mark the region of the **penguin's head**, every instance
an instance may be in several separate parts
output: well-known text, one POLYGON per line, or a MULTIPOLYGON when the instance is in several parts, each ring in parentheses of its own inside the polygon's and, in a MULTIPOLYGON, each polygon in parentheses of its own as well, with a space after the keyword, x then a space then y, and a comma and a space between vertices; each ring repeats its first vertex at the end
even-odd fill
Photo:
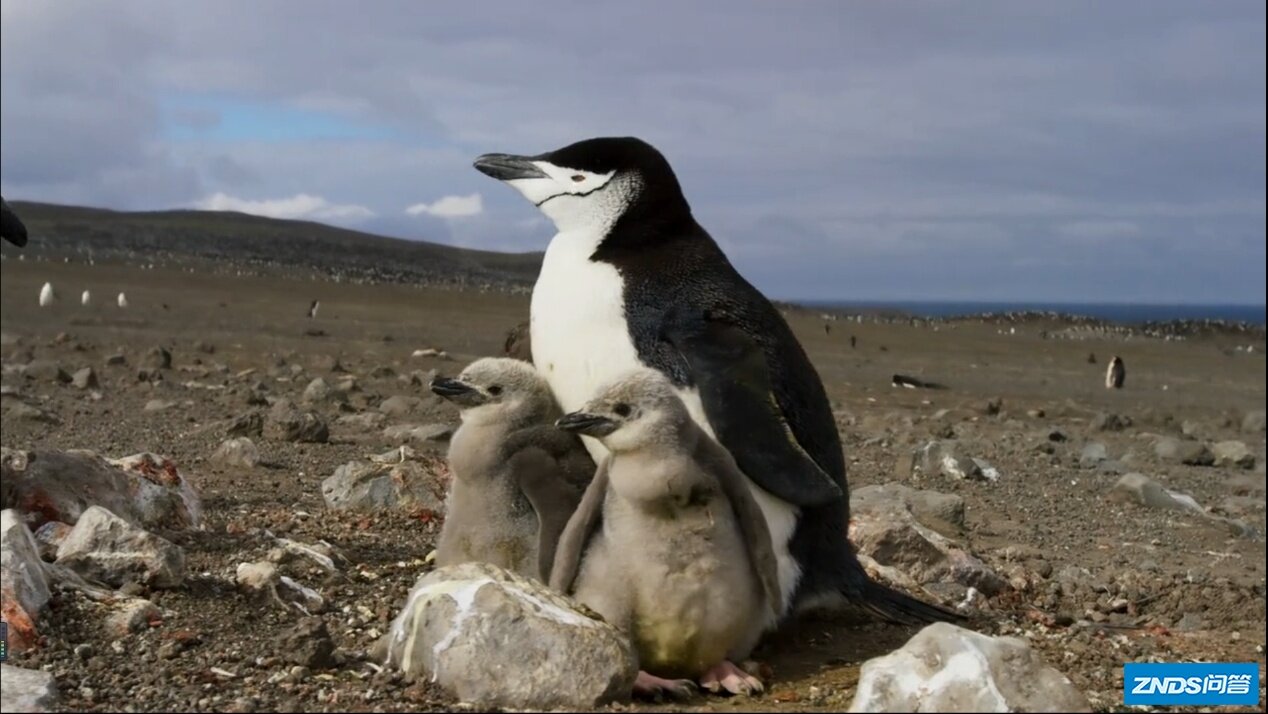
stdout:
POLYGON ((473 163, 476 169, 515 188, 552 220, 560 232, 591 229, 602 231, 627 214, 645 214, 662 220, 691 214, 674 172, 665 157, 649 143, 633 137, 604 137, 584 140, 553 151, 533 156, 485 153, 473 163))
POLYGON ((623 375, 602 388, 578 411, 567 414, 556 422, 557 427, 580 434, 597 438, 612 452, 632 451, 658 444, 678 443, 683 437, 683 427, 691 422, 691 418, 669 379, 658 371, 642 368, 623 375))
POLYGON ((464 423, 515 422, 544 419, 556 408, 548 386, 531 365, 522 361, 509 358, 483 358, 467 366, 457 378, 434 377, 430 384, 431 391, 459 406, 464 423))

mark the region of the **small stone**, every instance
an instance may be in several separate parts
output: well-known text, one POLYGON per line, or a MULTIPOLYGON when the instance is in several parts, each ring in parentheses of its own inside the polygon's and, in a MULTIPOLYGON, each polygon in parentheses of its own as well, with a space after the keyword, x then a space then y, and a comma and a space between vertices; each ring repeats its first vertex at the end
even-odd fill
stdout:
POLYGON ((308 617, 302 619, 293 627, 282 633, 276 640, 276 648, 286 660, 302 667, 324 669, 335 665, 332 657, 335 647, 324 620, 317 617, 308 617))
POLYGON ((1090 428, 1095 431, 1120 431, 1129 427, 1132 425, 1132 420, 1128 417, 1112 413, 1100 412, 1092 420, 1090 424, 1090 428))
POLYGON ((254 468, 260 464, 260 454, 256 445, 248 437, 239 437, 224 441, 211 456, 211 460, 216 463, 239 468, 254 468))
POLYGON ((1108 459, 1108 453, 1105 444, 1098 442, 1090 442, 1085 445, 1080 454, 1079 461, 1080 466, 1084 468, 1093 468, 1102 462, 1108 459))
POLYGON ((159 346, 153 348, 147 352, 142 361, 142 366, 152 369, 158 369, 163 370, 170 369, 172 364, 172 355, 166 348, 159 346))
POLYGON ((30 379, 47 382, 68 383, 73 379, 59 364, 51 360, 43 359, 37 359, 28 363, 23 370, 23 375, 30 379))
POLYGON ((98 379, 91 367, 86 367, 75 372, 72 378, 72 384, 75 388, 83 390, 98 387, 98 379))
POLYGON ((160 613, 158 609, 151 601, 143 599, 134 599, 127 602, 117 609, 107 620, 107 627, 115 637, 123 637, 129 634, 141 631, 149 627, 151 622, 160 620, 160 613))
POLYGON ((117 353, 111 355, 106 358, 105 363, 108 366, 123 366, 127 364, 127 360, 125 355, 121 353, 117 353))

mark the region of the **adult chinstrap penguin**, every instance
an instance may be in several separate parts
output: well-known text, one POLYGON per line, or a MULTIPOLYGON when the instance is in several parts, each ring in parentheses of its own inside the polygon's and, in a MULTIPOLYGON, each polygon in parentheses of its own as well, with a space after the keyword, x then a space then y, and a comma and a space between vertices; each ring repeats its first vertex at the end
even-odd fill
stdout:
POLYGON ((25 246, 28 241, 28 232, 26 227, 5 201, 0 196, 0 237, 13 244, 20 247, 25 246))
MULTIPOLYGON (((846 538, 849 510, 845 460, 828 398, 814 367, 777 309, 736 271, 711 237, 695 220, 670 164, 655 148, 636 138, 589 139, 536 157, 488 153, 474 162, 477 169, 514 187, 553 221, 558 231, 549 244, 532 297, 530 328, 533 361, 565 411, 576 411, 604 384, 632 369, 647 366, 669 376, 694 421, 726 447, 744 473, 769 526, 779 565, 779 578, 785 610, 847 599, 896 622, 957 619, 957 615, 869 580, 846 538), (736 386, 737 395, 721 379, 702 390, 690 364, 710 364, 709 337, 686 339, 665 315, 674 309, 745 334, 759 352, 774 409, 728 410, 725 405, 733 399, 752 406, 752 383, 736 386), (789 438, 750 440, 742 436, 750 427, 789 438), (755 445, 780 444, 769 452, 755 445), (816 468, 805 469, 807 454, 816 468)), ((607 453, 597 440, 584 439, 597 462, 607 453)))

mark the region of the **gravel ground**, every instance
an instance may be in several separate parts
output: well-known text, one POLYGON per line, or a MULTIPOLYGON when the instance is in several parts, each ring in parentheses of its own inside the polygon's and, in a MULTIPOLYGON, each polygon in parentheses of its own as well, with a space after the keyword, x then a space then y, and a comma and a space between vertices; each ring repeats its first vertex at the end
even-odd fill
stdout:
MULTIPOLYGON (((181 588, 145 593, 163 612, 150 628, 117 641, 104 627, 111 608, 75 592, 58 592, 42 624, 43 646, 9 662, 54 673, 66 710, 413 711, 452 709, 458 704, 427 683, 409 685, 367 661, 366 649, 385 630, 428 561, 441 521, 428 511, 341 515, 325 509, 319 484, 343 463, 396 447, 375 430, 338 423, 339 416, 373 411, 393 394, 423 398, 415 414, 387 417, 385 423, 454 423, 457 414, 420 386, 431 370, 455 374, 469 359, 500 352, 506 331, 527 316, 526 297, 278 278, 213 276, 174 269, 142 270, 126 266, 6 262, 3 266, 4 447, 23 449, 90 448, 112 458, 149 450, 173 458, 202 495, 207 519, 201 531, 157 532, 186 549, 189 576, 181 588), (229 421, 256 409, 260 394, 298 399, 317 375, 332 383, 348 374, 358 383, 345 407, 329 401, 312 407, 332 425, 330 443, 306 444, 256 438, 265 464, 249 470, 211 462, 229 421), (306 563, 287 563, 285 573, 323 594, 328 606, 319 614, 335 650, 329 662, 311 660, 312 631, 295 632, 303 614, 252 600, 233 586, 237 564, 261 559, 273 544, 269 534, 306 542, 327 541, 349 561, 333 575, 306 563), (33 358, 53 360, 69 373, 91 365, 101 382, 96 391, 24 378, 8 370, 33 358), (170 350, 174 362, 158 384, 137 379, 149 351, 159 345, 170 350), (35 297, 44 280, 52 280, 65 302, 42 310, 35 297), (57 417, 52 425, 20 416, 19 403, 57 417), (411 358, 415 348, 445 348, 452 358, 411 358), (75 298, 86 287, 104 303, 83 309, 75 298), (132 307, 121 311, 106 297, 126 288, 132 307), (313 298, 323 302, 318 320, 304 317, 313 298), (127 365, 105 364, 116 352, 126 355, 127 365), (146 411, 153 399, 172 403, 166 409, 146 411)), ((1014 331, 975 322, 925 326, 837 323, 828 335, 814 314, 791 318, 837 405, 853 487, 896 481, 965 498, 966 530, 954 537, 1018 587, 983 603, 972 626, 982 632, 1021 635, 1080 688, 1098 710, 1122 710, 1121 663, 1128 661, 1264 661, 1265 547, 1262 539, 1236 536, 1212 518, 1112 502, 1106 496, 1121 471, 1138 471, 1264 533, 1264 432, 1241 430, 1245 413, 1265 408, 1265 364, 1262 338, 1250 354, 1229 349, 1247 337, 1208 337, 1180 342, 1104 337, 1074 342, 1039 338, 1052 325, 1024 323, 1014 331), (910 476, 901 469, 913 449, 931 438, 956 438, 961 454, 987 460, 1002 474, 995 483, 910 476), (1168 464, 1154 455, 1155 437, 1187 432, 1208 442, 1241 439, 1257 457, 1250 470, 1168 464), (1100 385, 1110 355, 1125 357, 1128 388, 1111 394, 1100 385), (1101 442, 1120 467, 1082 468, 1078 457, 1087 441, 1101 442), (896 390, 888 384, 895 371, 944 383, 948 390, 896 390), (1098 430, 1098 414, 1119 414, 1132 422, 1120 430, 1098 430)), ((698 697, 688 709, 830 711, 848 707, 862 662, 900 647, 915 631, 846 613, 804 618, 768 639, 754 656, 769 667, 771 687, 755 700, 698 697)), ((661 705, 637 703, 611 709, 658 709, 661 705)), ((443 457, 443 443, 419 450, 443 457)))

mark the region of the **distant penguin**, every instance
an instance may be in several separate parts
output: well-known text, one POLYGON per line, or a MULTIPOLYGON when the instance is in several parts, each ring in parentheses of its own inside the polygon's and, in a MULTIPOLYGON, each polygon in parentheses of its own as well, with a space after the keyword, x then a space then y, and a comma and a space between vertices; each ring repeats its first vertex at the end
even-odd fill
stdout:
POLYGON ((1105 383, 1106 388, 1111 389, 1121 389, 1125 381, 1125 366, 1122 359, 1116 354, 1111 360, 1107 369, 1105 383))
POLYGON ((120 292, 117 298, 117 304, 119 308, 127 308, 129 304, 125 294, 126 293, 120 292))
POLYGON ((1097 359, 1094 353, 1089 353, 1087 357, 1087 362, 1090 364, 1097 364, 1097 359))
POLYGON ((850 345, 852 349, 856 347, 857 343, 857 339, 855 335, 851 335, 850 340, 850 345))
POLYGON ((316 317, 318 312, 319 306, 320 304, 318 300, 313 300, 311 303, 307 313, 308 318, 312 319, 316 317))
POLYGON ((830 335, 830 325, 828 322, 824 322, 823 327, 825 335, 826 336, 830 335))
POLYGON ((0 196, 0 237, 19 247, 25 246, 28 241, 28 233, 24 224, 16 215, 5 201, 0 196))
POLYGON ((526 320, 510 330, 504 343, 504 354, 508 357, 532 363, 531 344, 530 323, 526 320))
POLYGON ((460 407, 462 424, 451 439, 447 457, 453 477, 446 503, 447 515, 436 547, 438 567, 476 561, 487 562, 545 582, 549 576, 558 540, 595 471, 594 463, 576 435, 557 429, 552 422, 562 414, 551 395, 549 387, 530 364, 509 358, 485 358, 468 365, 457 378, 435 377, 429 389, 460 407))
POLYGON ((88 306, 91 301, 91 294, 89 290, 83 290, 81 297, 81 306, 88 306))
MULTIPOLYGON (((692 417, 706 434, 715 434, 737 462, 767 522, 777 558, 784 616, 799 608, 852 602, 892 621, 915 622, 955 619, 957 615, 927 604, 871 579, 848 542, 849 504, 844 453, 824 384, 779 309, 739 274, 710 234, 697 222, 671 166, 658 150, 636 137, 589 139, 536 156, 486 154, 475 160, 476 169, 520 192, 554 223, 557 233, 549 243, 531 299, 531 344, 534 361, 565 411, 577 410, 605 383, 634 368, 650 367, 669 377, 692 417), (738 417, 727 410, 732 390, 715 389, 706 400, 696 389, 686 364, 696 357, 671 348, 675 336, 660 329, 664 315, 674 306, 706 314, 747 334, 760 348, 774 410, 746 410, 738 417), (786 434, 775 452, 758 454, 752 443, 740 437, 748 426, 786 434), (800 468, 805 454, 830 478, 834 489, 824 489, 821 478, 800 468), (771 464, 776 468, 751 468, 745 464, 771 464)), ((596 462, 608 453, 601 441, 588 437, 583 440, 596 462)))
POLYGON ((51 306, 57 298, 53 287, 50 282, 46 282, 41 289, 39 296, 39 306, 44 307, 51 306))

